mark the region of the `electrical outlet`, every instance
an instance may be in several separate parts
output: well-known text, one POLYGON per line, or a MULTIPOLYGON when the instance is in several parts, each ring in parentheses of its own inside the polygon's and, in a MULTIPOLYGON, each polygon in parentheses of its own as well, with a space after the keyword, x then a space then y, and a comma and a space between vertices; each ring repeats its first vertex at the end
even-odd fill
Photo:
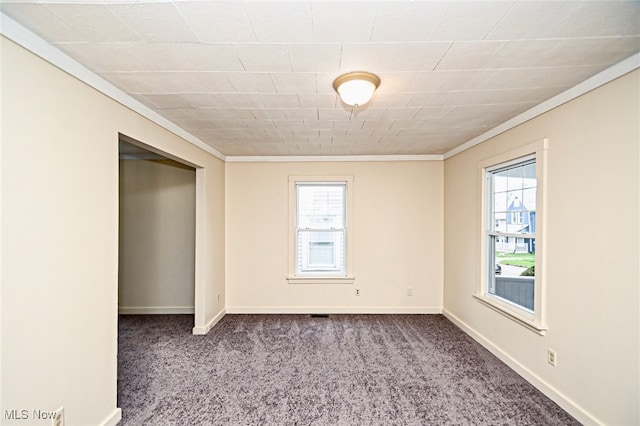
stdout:
POLYGON ((360 296, 360 290, 361 289, 357 288, 355 290, 355 296, 360 296))
POLYGON ((555 350, 549 348, 548 351, 547 362, 554 367, 556 367, 557 363, 557 355, 555 350))
POLYGON ((411 288, 407 288, 407 296, 412 296, 413 294, 413 289, 411 288))
POLYGON ((55 426, 64 426, 64 409, 65 408, 61 407, 55 411, 52 421, 52 425, 55 426))

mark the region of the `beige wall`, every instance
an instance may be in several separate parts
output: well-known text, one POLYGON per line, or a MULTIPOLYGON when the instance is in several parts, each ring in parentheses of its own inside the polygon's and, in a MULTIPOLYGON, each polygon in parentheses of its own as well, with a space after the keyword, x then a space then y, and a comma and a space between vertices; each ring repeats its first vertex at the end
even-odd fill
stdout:
POLYGON ((444 305, 446 312, 511 361, 515 366, 548 391, 572 402, 587 413, 581 420, 590 423, 596 421, 612 425, 635 425, 639 424, 639 257, 639 72, 634 72, 445 161, 445 258, 444 305), (473 298, 478 279, 479 257, 478 163, 487 158, 541 138, 549 138, 547 186, 546 246, 545 311, 548 329, 546 336, 540 336, 489 309, 473 298), (558 365, 554 368, 546 363, 547 347, 557 350, 558 365))
POLYGON ((414 162, 318 163, 227 163, 226 172, 227 192, 227 311, 232 312, 413 312, 440 311, 442 304, 443 161, 418 161, 414 162), (288 179, 289 175, 300 176, 348 175, 354 176, 354 228, 353 232, 355 284, 289 284, 285 278, 288 270, 288 179), (359 288, 362 295, 355 297, 354 288, 359 288), (408 287, 413 288, 413 296, 407 296, 408 287))
POLYGON ((172 160, 121 160, 119 172, 120 190, 119 203, 119 245, 118 304, 120 313, 194 313, 195 281, 195 170, 172 160))
MULTIPOLYGON (((215 300, 215 293, 224 294, 224 163, 138 115, 7 40, 1 38, 2 81, 1 198, 2 202, 1 341, 1 412, 7 409, 31 409, 54 410, 64 405, 67 425, 96 425, 117 418, 116 402, 118 209, 118 131, 200 167, 201 190, 204 195, 204 229, 199 236, 206 263, 199 270, 202 316, 195 319, 205 325, 224 309, 215 300)), ((3 419, 3 425, 24 424, 3 419)))

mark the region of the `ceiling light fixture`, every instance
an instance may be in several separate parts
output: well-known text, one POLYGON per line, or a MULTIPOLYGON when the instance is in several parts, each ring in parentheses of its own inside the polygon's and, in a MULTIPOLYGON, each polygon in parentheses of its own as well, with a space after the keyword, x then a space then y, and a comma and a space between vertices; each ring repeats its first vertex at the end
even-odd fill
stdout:
POLYGON ((333 83, 333 87, 339 95, 343 103, 356 107, 363 105, 370 101, 374 92, 379 86, 381 81, 379 77, 372 73, 361 71, 356 72, 350 72, 342 75, 336 78, 333 83))

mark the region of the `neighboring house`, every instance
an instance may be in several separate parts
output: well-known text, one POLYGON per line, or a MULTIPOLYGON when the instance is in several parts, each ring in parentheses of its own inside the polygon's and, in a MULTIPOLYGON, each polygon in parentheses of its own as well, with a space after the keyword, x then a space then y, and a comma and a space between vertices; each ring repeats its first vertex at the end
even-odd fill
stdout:
MULTIPOLYGON (((536 214, 535 210, 530 210, 521 199, 520 196, 513 194, 508 201, 507 211, 503 218, 499 219, 497 224, 497 229, 504 232, 513 233, 534 234, 536 231, 536 214)), ((535 253, 535 239, 527 238, 506 238, 506 241, 499 241, 499 250, 514 252, 524 252, 535 253)))

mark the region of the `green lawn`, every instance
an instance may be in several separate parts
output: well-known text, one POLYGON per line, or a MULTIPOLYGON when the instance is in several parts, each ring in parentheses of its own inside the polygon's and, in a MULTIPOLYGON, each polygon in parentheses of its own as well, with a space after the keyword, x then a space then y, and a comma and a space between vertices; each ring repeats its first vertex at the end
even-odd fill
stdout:
POLYGON ((535 265, 535 253, 505 253, 497 252, 496 255, 496 259, 498 263, 508 265, 523 267, 528 268, 535 265))

